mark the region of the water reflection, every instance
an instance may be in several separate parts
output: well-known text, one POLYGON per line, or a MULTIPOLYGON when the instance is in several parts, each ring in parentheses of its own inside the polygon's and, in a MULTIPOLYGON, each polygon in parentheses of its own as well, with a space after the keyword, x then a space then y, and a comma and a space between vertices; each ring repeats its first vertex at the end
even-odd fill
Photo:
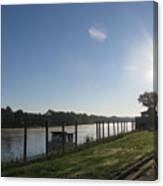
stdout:
MULTIPOLYGON (((24 130, 22 129, 2 129, 1 132, 2 139, 1 146, 1 157, 2 161, 9 161, 23 158, 23 154, 24 134, 24 130)), ((42 154, 46 153, 45 152, 45 128, 31 128, 27 130, 27 156, 30 157, 42 154)), ((78 128, 78 144, 82 144, 86 142, 87 138, 91 139, 92 140, 96 140, 96 124, 86 124, 84 125, 79 125, 78 128)), ((47 140, 51 141, 52 137, 52 133, 50 132, 61 131, 61 127, 49 127, 49 139, 47 140)), ((122 133, 125 129, 124 126, 121 128, 120 122, 117 129, 117 123, 115 123, 115 135, 122 133)), ((74 133, 74 126, 65 126, 65 131, 69 133, 74 133)), ((114 124, 110 123, 109 128, 109 136, 113 136, 114 134, 113 125, 114 124)), ((104 136, 107 137, 108 135, 108 125, 106 122, 104 125, 104 136)), ((132 130, 131 123, 127 123, 127 128, 128 132, 132 130)), ((102 126, 100 132, 102 138, 103 133, 102 126)), ((75 136, 73 136, 73 142, 75 142, 75 136)))

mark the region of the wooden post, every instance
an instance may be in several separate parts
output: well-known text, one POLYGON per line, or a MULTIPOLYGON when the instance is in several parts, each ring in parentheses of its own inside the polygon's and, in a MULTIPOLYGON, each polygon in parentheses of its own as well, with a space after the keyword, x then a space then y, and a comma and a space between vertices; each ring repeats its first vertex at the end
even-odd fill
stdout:
POLYGON ((100 123, 98 121, 98 141, 100 138, 100 123))
POLYGON ((98 124, 96 120, 96 142, 98 139, 98 124))
POLYGON ((63 121, 62 126, 62 150, 64 153, 65 147, 65 126, 63 121))
POLYGON ((108 123, 108 138, 110 135, 110 131, 109 120, 108 123))
POLYGON ((99 121, 99 141, 101 138, 101 123, 99 121))
POLYGON ((113 120, 113 137, 115 134, 115 124, 113 120))
POLYGON ((78 128, 78 124, 76 120, 75 125, 75 145, 77 148, 78 135, 78 130, 77 132, 78 128))
POLYGON ((99 141, 101 138, 101 126, 100 121, 98 125, 99 125, 99 141))
POLYGON ((121 134, 124 132, 122 131, 123 129, 122 121, 121 122, 121 134))
POLYGON ((99 140, 99 124, 97 120, 97 140, 99 140))
POLYGON ((103 140, 104 138, 104 121, 102 122, 103 132, 103 140))
POLYGON ((136 130, 136 121, 134 121, 134 130, 136 130))
POLYGON ((117 120, 117 135, 119 135, 119 122, 117 120))
POLYGON ((135 121, 133 121, 133 132, 135 129, 135 121))
POLYGON ((26 161, 27 157, 27 123, 23 121, 24 127, 24 161, 26 161))
POLYGON ((99 139, 99 129, 100 131, 99 125, 99 121, 97 122, 98 134, 98 141, 99 139))
POLYGON ((123 123, 123 130, 125 134, 125 120, 123 123))
POLYGON ((48 145, 48 121, 46 121, 45 126, 45 142, 46 148, 45 146, 46 150, 46 155, 47 157, 49 152, 48 145))
POLYGON ((128 122, 126 120, 126 132, 128 132, 128 122))
POLYGON ((123 135, 123 121, 121 121, 121 132, 123 135))

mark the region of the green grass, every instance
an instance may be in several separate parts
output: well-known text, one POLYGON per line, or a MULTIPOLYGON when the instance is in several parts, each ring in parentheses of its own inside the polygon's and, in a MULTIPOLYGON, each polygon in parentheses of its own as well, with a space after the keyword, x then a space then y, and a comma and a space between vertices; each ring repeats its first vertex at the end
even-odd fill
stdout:
POLYGON ((2 176, 23 177, 31 177, 62 178, 76 178, 99 179, 112 179, 116 174, 137 161, 142 158, 154 151, 154 136, 153 132, 143 131, 145 132, 136 132, 128 134, 121 138, 115 140, 111 142, 106 142, 96 145, 92 147, 89 147, 80 151, 72 152, 64 155, 60 157, 51 158, 47 160, 38 161, 38 162, 29 163, 22 165, 3 167, 2 170, 2 176))

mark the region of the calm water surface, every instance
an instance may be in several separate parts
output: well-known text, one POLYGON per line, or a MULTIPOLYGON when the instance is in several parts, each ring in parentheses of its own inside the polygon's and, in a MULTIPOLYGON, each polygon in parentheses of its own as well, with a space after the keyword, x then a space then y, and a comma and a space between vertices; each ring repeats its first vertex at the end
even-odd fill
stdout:
MULTIPOLYGON (((9 161, 23 158, 23 154, 24 134, 24 130, 19 128, 15 129, 2 129, 1 132, 1 137, 2 135, 1 142, 1 158, 2 162, 6 162, 9 161)), ((29 128, 27 131, 27 156, 30 157, 43 154, 45 153, 45 128, 41 127, 43 128, 29 128)), ((78 144, 82 144, 86 142, 86 138, 88 137, 92 140, 96 140, 96 125, 94 124, 86 124, 82 125, 78 125, 78 144)), ((56 131, 61 131, 61 127, 49 127, 49 141, 50 143, 52 137, 51 132, 56 131)), ((74 133, 74 126, 65 126, 65 131, 69 133, 74 133)), ((105 131, 104 134, 106 138, 108 135, 108 126, 106 123, 104 126, 105 131)), ((111 122, 110 127, 110 136, 114 135, 113 134, 113 126, 111 122)), ((128 131, 131 131, 131 123, 128 123, 128 131)), ((119 133, 121 133, 121 128, 119 124, 119 133)), ((102 126, 101 128, 101 137, 102 135, 102 126)), ((115 127, 116 129, 116 134, 117 132, 117 127, 115 127)), ((74 135, 73 137, 73 142, 74 140, 74 135)))

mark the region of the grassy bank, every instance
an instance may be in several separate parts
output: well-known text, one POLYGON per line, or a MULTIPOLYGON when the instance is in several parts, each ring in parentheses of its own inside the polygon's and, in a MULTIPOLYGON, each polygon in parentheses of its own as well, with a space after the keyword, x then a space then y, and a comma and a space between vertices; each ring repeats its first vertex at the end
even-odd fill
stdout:
POLYGON ((95 146, 84 149, 80 151, 70 153, 65 155, 61 157, 53 158, 48 160, 44 160, 37 162, 30 163, 25 165, 17 166, 13 166, 2 168, 2 176, 25 177, 37 177, 60 178, 72 178, 107 179, 111 179, 119 172, 140 159, 154 151, 154 137, 153 132, 143 131, 145 132, 137 132, 128 134, 123 137, 118 139, 111 142, 107 142, 95 145, 95 146))

